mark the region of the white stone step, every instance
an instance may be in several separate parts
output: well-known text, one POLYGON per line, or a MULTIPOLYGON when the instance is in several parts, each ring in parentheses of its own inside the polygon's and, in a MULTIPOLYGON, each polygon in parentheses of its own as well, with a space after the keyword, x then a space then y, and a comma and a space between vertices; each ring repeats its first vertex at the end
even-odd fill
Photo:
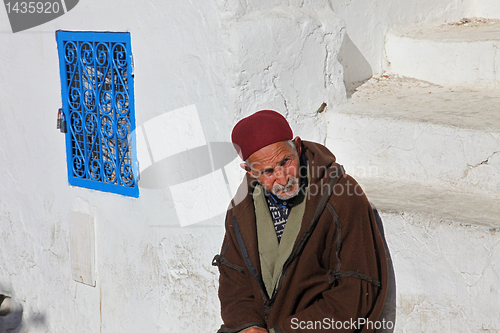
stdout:
POLYGON ((500 249, 499 231, 487 227, 456 223, 433 218, 426 214, 388 211, 381 210, 380 214, 383 224, 391 261, 389 289, 383 316, 386 320, 395 320, 394 332, 500 332, 500 289, 498 285, 500 249))
POLYGON ((483 86, 500 86, 500 31, 500 20, 494 19, 472 19, 468 22, 464 21, 454 24, 449 24, 410 31, 406 31, 401 29, 390 32, 386 39, 386 55, 389 63, 388 72, 444 85, 461 85, 474 87, 483 86))
POLYGON ((422 217, 427 216, 429 220, 436 220, 465 225, 477 225, 500 230, 500 196, 468 192, 455 189, 436 186, 432 184, 423 184, 415 182, 405 182, 396 180, 390 181, 384 179, 370 178, 356 178, 372 204, 380 211, 387 213, 402 214, 417 214, 422 217))
MULTIPOLYGON (((371 202, 376 206, 381 218, 389 255, 390 269, 388 294, 382 317, 386 321, 395 322, 394 332, 468 332, 490 331, 495 332, 500 330, 500 319, 497 315, 500 311, 498 279, 500 272, 500 198, 486 195, 473 194, 427 184, 407 183, 396 180, 390 181, 371 178, 367 179, 357 178, 360 184, 371 202)), ((381 330, 382 333, 393 332, 392 330, 381 330)))
MULTIPOLYGON (((358 180, 371 202, 376 206, 381 218, 389 255, 389 289, 382 317, 387 321, 395 321, 394 332, 470 332, 489 331, 496 332, 500 330, 500 319, 497 315, 500 311, 498 279, 500 272, 500 212, 499 199, 489 196, 458 192, 429 185, 424 185, 416 183, 390 182, 377 179, 363 179, 358 180)), ((392 332, 390 329, 381 332, 392 332)))
POLYGON ((466 192, 497 197, 500 195, 500 92, 495 90, 483 90, 473 91, 465 89, 454 90, 412 79, 390 76, 371 79, 357 90, 348 104, 330 111, 327 144, 347 171, 358 178, 371 178, 424 184, 466 192))

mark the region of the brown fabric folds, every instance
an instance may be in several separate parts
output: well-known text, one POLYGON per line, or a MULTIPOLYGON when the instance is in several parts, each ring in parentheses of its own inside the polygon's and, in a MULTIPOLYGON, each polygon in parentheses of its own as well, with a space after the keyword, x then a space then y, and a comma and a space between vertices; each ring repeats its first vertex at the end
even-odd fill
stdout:
MULTIPOLYGON (((242 272, 225 265, 219 265, 219 294, 223 324, 220 332, 237 329, 246 323, 259 323, 268 328, 274 328, 276 332, 288 333, 295 332, 325 332, 325 329, 298 329, 292 326, 294 322, 321 321, 326 318, 341 321, 357 320, 361 318, 374 322, 378 320, 384 304, 388 282, 388 269, 384 246, 372 209, 366 197, 353 178, 345 174, 333 155, 327 148, 319 144, 303 141, 303 149, 309 161, 310 183, 301 226, 290 256, 283 266, 282 274, 274 296, 268 299, 262 281, 254 207, 251 194, 255 182, 250 176, 246 177, 227 214, 223 248, 227 247, 224 256, 231 264, 244 268, 242 272)), ((374 331, 366 325, 355 331, 364 333, 374 331)), ((339 329, 335 332, 354 331, 339 329)))

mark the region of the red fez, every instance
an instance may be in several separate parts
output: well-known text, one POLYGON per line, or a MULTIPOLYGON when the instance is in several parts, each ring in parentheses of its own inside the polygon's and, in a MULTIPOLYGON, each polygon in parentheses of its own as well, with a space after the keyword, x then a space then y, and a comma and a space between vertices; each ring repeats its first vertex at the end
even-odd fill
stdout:
POLYGON ((262 148, 274 143, 293 139, 293 133, 286 119, 278 112, 270 110, 261 110, 241 120, 234 126, 231 137, 234 146, 240 157, 245 160, 252 154, 262 148))

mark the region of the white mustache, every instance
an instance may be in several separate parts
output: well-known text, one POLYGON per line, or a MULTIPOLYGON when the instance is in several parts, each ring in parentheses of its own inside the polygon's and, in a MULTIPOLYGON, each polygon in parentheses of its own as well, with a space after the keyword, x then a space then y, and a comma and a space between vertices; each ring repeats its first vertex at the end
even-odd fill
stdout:
POLYGON ((284 185, 279 185, 279 184, 275 186, 272 192, 273 192, 273 194, 277 195, 278 192, 282 191, 287 192, 292 189, 292 187, 296 184, 298 184, 298 179, 294 177, 293 177, 284 185))

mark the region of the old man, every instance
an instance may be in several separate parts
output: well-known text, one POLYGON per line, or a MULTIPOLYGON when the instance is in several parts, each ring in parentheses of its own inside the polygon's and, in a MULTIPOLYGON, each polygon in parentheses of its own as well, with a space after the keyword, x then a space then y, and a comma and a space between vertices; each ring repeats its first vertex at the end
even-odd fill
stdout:
POLYGON ((379 319, 384 303, 388 283, 387 263, 383 241, 377 227, 373 211, 365 195, 354 179, 345 173, 342 167, 335 162, 335 156, 323 145, 295 138, 286 119, 278 111, 262 110, 236 123, 232 133, 232 141, 243 162, 241 166, 246 170, 246 176, 232 201, 226 217, 225 234, 220 254, 215 256, 213 263, 219 267, 219 294, 223 324, 219 332, 272 333, 305 332, 372 332, 381 327, 379 319))

